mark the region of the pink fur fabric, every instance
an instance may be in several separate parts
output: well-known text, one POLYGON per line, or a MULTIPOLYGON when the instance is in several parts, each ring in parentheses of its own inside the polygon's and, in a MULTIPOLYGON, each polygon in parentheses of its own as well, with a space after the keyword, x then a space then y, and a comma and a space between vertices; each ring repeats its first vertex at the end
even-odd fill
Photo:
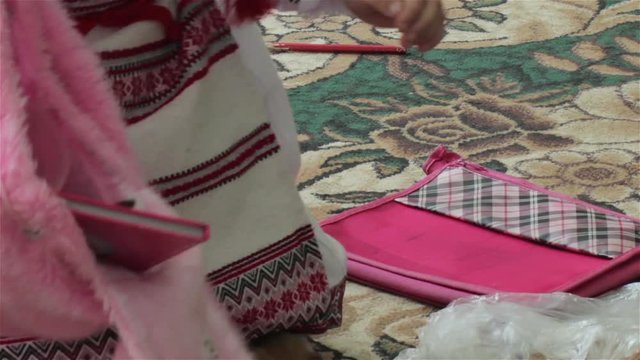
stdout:
POLYGON ((0 4, 0 284, 0 336, 66 340, 84 337, 113 324, 121 335, 116 359, 198 359, 211 357, 204 343, 210 340, 220 358, 247 359, 251 358, 237 331, 206 289, 199 248, 193 249, 143 274, 138 274, 100 264, 96 262, 71 214, 57 193, 63 191, 80 194, 109 202, 134 198, 138 207, 154 212, 168 214, 174 213, 146 184, 127 140, 119 109, 104 81, 98 60, 75 30, 58 1, 3 0, 0 4))

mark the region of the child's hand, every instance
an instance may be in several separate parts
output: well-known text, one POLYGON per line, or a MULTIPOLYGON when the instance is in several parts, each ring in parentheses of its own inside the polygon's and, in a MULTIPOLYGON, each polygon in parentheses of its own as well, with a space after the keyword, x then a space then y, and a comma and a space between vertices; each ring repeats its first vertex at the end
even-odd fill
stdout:
POLYGON ((397 27, 403 34, 401 41, 403 47, 408 48, 415 45, 422 51, 426 51, 436 46, 444 35, 444 16, 441 5, 440 0, 344 0, 348 8, 357 16, 364 21, 372 25, 382 27, 397 27))

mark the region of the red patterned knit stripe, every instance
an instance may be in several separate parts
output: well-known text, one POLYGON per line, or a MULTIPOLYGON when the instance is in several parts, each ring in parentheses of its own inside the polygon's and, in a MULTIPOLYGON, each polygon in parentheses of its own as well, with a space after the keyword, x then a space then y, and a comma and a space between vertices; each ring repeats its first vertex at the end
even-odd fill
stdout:
POLYGON ((316 323, 304 323, 295 325, 289 330, 291 331, 310 334, 319 334, 325 332, 329 329, 339 327, 342 323, 342 313, 344 294, 346 286, 346 279, 332 288, 330 292, 330 299, 328 308, 323 310, 317 308, 318 314, 316 323))
MULTIPOLYGON (((204 50, 189 59, 176 59, 175 54, 168 54, 146 63, 141 63, 126 69, 110 70, 108 76, 116 77, 123 74, 125 75, 137 72, 141 73, 146 70, 152 70, 157 67, 170 62, 179 63, 183 67, 180 72, 176 72, 174 76, 175 80, 171 87, 150 97, 145 97, 141 96, 132 101, 125 102, 121 105, 128 109, 133 109, 151 105, 165 98, 173 92, 179 87, 182 77, 187 76, 191 66, 204 57, 204 50)), ((229 31, 221 34, 210 40, 207 48, 224 37, 229 36, 229 31)), ((211 57, 215 58, 222 52, 226 51, 225 47, 211 57)), ((220 59, 216 59, 213 63, 208 63, 204 66, 209 67, 220 59)), ((187 82, 183 86, 182 90, 191 84, 187 82)))
MULTIPOLYGON (((235 158, 219 168, 214 170, 207 174, 185 183, 162 190, 161 194, 165 197, 170 197, 190 190, 220 177, 240 166, 248 159, 254 157, 263 149, 269 147, 273 148, 272 145, 276 144, 275 134, 267 134, 267 135, 255 141, 250 147, 235 155, 235 158)), ((214 164, 216 163, 211 163, 210 166, 214 164)))
MULTIPOLYGON (((115 68, 108 71, 108 75, 112 77, 123 74, 130 74, 142 70, 152 69, 158 66, 173 60, 181 63, 180 65, 187 68, 195 63, 202 58, 208 48, 223 38, 230 35, 230 30, 226 29, 208 40, 207 44, 199 51, 192 54, 189 59, 179 59, 180 51, 178 48, 165 54, 161 54, 149 61, 142 61, 136 65, 124 68, 115 68)), ((144 55, 149 52, 171 45, 172 41, 165 39, 156 42, 128 49, 118 50, 119 54, 111 54, 112 58, 133 57, 144 55)), ((128 103, 127 106, 134 107, 150 101, 146 100, 140 103, 128 103)), ((102 59, 105 60, 109 58, 103 56, 101 52, 102 59)))
POLYGON ((244 273, 255 268, 280 257, 297 248, 301 244, 306 241, 314 240, 314 235, 310 234, 303 238, 298 239, 297 243, 290 246, 282 249, 278 252, 273 253, 267 256, 262 257, 254 262, 256 263, 247 264, 246 267, 237 269, 233 272, 230 272, 224 276, 216 277, 208 280, 211 286, 216 286, 243 274, 244 273))
POLYGON ((161 109, 172 101, 178 96, 182 94, 182 92, 199 80, 205 77, 212 65, 229 55, 235 52, 238 48, 237 44, 230 44, 214 55, 210 58, 205 66, 194 74, 170 97, 163 101, 162 105, 157 107, 150 111, 144 114, 130 118, 126 121, 130 125, 138 123, 161 109))
POLYGON ((307 225, 300 228, 290 235, 264 249, 258 251, 246 257, 229 264, 220 269, 212 272, 207 275, 207 280, 214 286, 225 282, 243 273, 266 263, 296 248, 306 241, 313 239, 315 235, 311 226, 307 225))
POLYGON ((259 162, 271 156, 279 151, 280 149, 279 145, 277 145, 261 153, 255 157, 254 157, 252 161, 243 167, 238 171, 227 176, 205 187, 181 197, 170 201, 170 205, 175 205, 204 194, 216 188, 226 184, 241 177, 245 173, 259 162))
POLYGON ((172 41, 168 39, 163 39, 157 41, 146 44, 139 46, 123 49, 114 50, 108 51, 104 51, 99 54, 102 60, 108 60, 119 59, 125 57, 134 57, 152 51, 158 50, 163 48, 172 43, 172 41))
POLYGON ((219 9, 215 1, 211 0, 181 0, 177 5, 177 12, 181 15, 184 11, 186 6, 192 3, 201 2, 193 8, 192 8, 189 14, 185 14, 180 17, 181 22, 186 23, 191 21, 203 11, 210 8, 214 8, 219 15, 220 19, 225 19, 222 13, 219 9))
POLYGON ((151 180, 150 185, 157 185, 166 183, 192 175, 209 167, 219 162, 230 155, 240 147, 250 142, 259 135, 268 130, 270 130, 270 124, 264 123, 224 151, 213 158, 197 165, 189 169, 170 175, 151 180))
MULTIPOLYGON (((127 75, 133 72, 148 69, 153 69, 154 67, 163 65, 175 58, 175 54, 172 52, 168 52, 164 53, 160 53, 155 57, 149 60, 145 60, 140 62, 135 65, 129 67, 121 68, 116 68, 108 70, 107 74, 111 77, 114 78, 121 74, 127 75)), ((131 49, 123 50, 124 51, 129 51, 133 53, 133 51, 141 53, 154 51, 155 50, 151 48, 138 50, 136 47, 131 49)), ((170 41, 161 40, 163 41, 158 42, 158 45, 162 44, 162 46, 156 46, 159 48, 165 47, 170 45, 170 41)), ((125 56, 135 56, 133 55, 122 55, 125 56)), ((107 59, 104 56, 103 59, 107 59)))
POLYGON ((20 338, 4 337, 0 337, 0 345, 7 345, 32 341, 37 340, 37 338, 20 338))

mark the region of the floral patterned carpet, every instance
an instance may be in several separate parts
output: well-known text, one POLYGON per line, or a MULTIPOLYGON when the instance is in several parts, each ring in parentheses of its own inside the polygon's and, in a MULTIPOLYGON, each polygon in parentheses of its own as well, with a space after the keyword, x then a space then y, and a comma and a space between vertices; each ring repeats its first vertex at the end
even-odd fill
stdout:
MULTIPOLYGON (((273 53, 290 95, 303 152, 303 167, 300 180, 301 195, 320 219, 406 187, 423 176, 419 165, 438 144, 445 144, 451 149, 483 165, 518 176, 581 199, 640 217, 640 27, 640 0, 445 0, 448 33, 441 45, 425 55, 415 52, 402 56, 273 53)), ((433 308, 352 283, 346 292, 344 326, 314 339, 324 359, 393 359, 400 350, 415 344, 416 330, 425 324, 433 308)), ((309 20, 290 13, 280 13, 262 21, 266 41, 287 41, 395 44, 399 34, 390 30, 375 29, 343 15, 309 20)))

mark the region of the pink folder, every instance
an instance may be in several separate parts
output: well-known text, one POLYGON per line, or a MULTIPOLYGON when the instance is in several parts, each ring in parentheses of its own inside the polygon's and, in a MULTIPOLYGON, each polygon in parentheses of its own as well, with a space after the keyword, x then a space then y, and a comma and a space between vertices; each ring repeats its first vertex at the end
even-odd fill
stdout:
POLYGON ((464 160, 458 155, 440 147, 431 156, 424 166, 426 177, 408 189, 330 218, 322 223, 324 230, 342 243, 347 248, 349 276, 352 280, 429 303, 443 305, 461 297, 502 292, 541 293, 564 291, 584 296, 595 296, 630 281, 640 279, 640 220, 589 204, 464 160))
POLYGON ((122 206, 107 204, 91 199, 69 194, 62 194, 74 216, 76 221, 83 231, 88 242, 98 260, 127 268, 134 271, 143 272, 209 239, 209 225, 180 218, 169 217, 132 209, 122 206))

